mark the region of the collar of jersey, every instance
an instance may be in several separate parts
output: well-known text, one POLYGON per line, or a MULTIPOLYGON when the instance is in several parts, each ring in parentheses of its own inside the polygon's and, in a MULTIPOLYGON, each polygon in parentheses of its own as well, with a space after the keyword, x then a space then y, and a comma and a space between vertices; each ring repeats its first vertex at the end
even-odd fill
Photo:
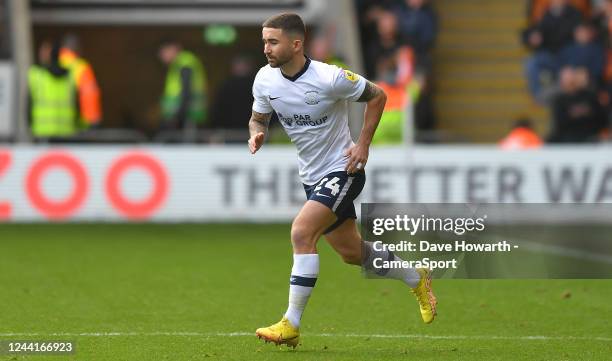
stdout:
POLYGON ((305 55, 306 60, 303 68, 297 73, 293 76, 288 76, 281 72, 282 75, 287 79, 293 82, 294 82, 307 71, 311 62, 311 60, 306 56, 305 55))

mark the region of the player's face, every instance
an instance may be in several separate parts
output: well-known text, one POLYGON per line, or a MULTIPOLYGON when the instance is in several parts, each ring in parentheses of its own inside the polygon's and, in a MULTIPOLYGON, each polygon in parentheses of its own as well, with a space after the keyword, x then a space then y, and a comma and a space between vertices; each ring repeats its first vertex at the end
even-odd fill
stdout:
POLYGON ((262 28, 262 38, 264 45, 264 53, 270 66, 274 68, 280 67, 290 61, 293 57, 295 53, 295 47, 292 39, 283 33, 281 29, 269 28, 262 28))

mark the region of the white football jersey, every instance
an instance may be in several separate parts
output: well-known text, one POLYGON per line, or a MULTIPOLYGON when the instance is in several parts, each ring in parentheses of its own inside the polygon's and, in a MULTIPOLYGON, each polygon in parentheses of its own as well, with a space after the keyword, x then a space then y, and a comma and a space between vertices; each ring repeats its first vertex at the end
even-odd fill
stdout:
POLYGON ((279 68, 273 68, 268 65, 261 68, 256 76, 253 86, 253 110, 259 113, 268 114, 274 110, 288 135, 297 148, 300 178, 304 184, 311 185, 316 183, 329 173, 344 170, 348 161, 343 152, 353 144, 348 125, 348 101, 355 101, 362 95, 367 81, 361 76, 335 66, 312 60, 307 58, 304 68, 293 77, 286 77, 279 68))

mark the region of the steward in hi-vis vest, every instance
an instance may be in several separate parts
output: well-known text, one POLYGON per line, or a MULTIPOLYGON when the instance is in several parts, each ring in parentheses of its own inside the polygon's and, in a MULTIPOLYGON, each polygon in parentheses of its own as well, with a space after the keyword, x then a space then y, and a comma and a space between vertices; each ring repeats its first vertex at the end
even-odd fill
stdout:
POLYGON ((50 49, 50 44, 44 44, 41 48, 41 60, 45 65, 41 66, 37 65, 32 66, 28 73, 29 95, 29 117, 32 135, 37 138, 60 137, 69 137, 78 132, 78 111, 77 100, 78 92, 75 84, 67 69, 61 67, 58 62, 59 46, 50 49))
POLYGON ((189 123, 194 124, 203 124, 206 120, 206 108, 205 104, 206 88, 206 74, 203 65, 193 53, 184 50, 176 43, 165 43, 160 49, 160 57, 163 62, 167 64, 169 68, 166 77, 164 92, 161 102, 162 117, 164 122, 163 127, 177 128, 181 128, 189 123))
POLYGON ((62 49, 60 56, 60 62, 63 67, 69 70, 74 81, 79 91, 80 126, 84 128, 89 128, 90 126, 99 124, 102 118, 100 90, 91 65, 85 60, 79 57, 76 53, 69 49, 62 49))

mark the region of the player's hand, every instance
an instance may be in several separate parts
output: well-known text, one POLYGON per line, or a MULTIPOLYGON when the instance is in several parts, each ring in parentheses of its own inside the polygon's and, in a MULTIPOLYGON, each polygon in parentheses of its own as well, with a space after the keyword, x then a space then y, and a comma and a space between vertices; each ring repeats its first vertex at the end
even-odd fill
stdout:
POLYGON ((261 147, 263 145, 264 139, 265 136, 263 132, 259 132, 253 136, 248 140, 249 149, 251 153, 251 154, 255 154, 261 147))
POLYGON ((368 159, 369 151, 369 147, 364 145, 359 144, 355 144, 350 147, 345 151, 345 155, 348 159, 346 170, 348 174, 352 174, 364 169, 368 159))

